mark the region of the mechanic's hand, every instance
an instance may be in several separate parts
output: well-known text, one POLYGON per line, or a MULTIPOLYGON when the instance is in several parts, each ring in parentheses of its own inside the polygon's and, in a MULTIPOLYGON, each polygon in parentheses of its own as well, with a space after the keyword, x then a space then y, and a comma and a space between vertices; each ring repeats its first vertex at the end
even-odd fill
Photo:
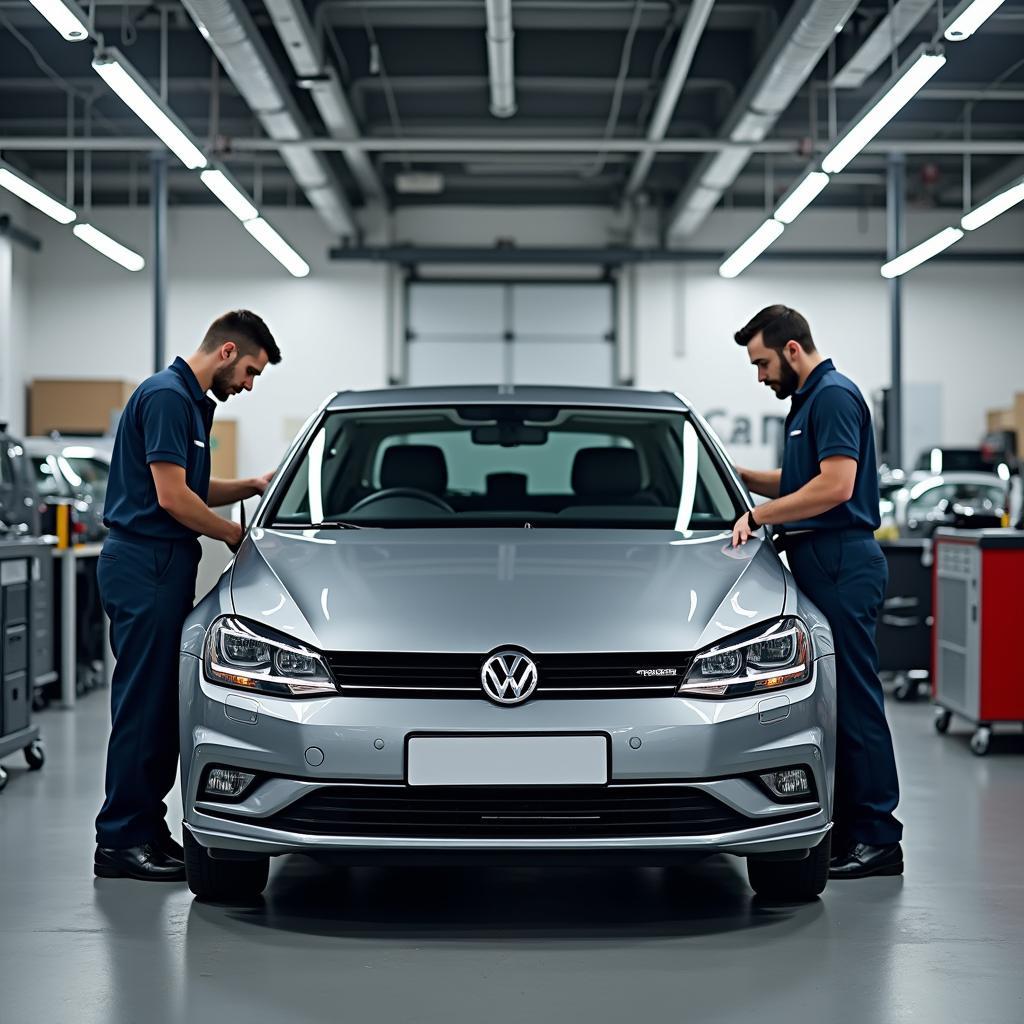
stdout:
POLYGON ((732 546, 735 547, 745 544, 750 538, 752 534, 748 520, 748 514, 744 513, 743 515, 735 524, 732 531, 732 546))
POLYGON ((233 553, 237 551, 242 541, 244 534, 240 523, 228 522, 226 525, 226 536, 224 539, 226 544, 233 553))
POLYGON ((272 471, 252 480, 252 484, 255 494, 260 495, 264 494, 276 472, 272 471))

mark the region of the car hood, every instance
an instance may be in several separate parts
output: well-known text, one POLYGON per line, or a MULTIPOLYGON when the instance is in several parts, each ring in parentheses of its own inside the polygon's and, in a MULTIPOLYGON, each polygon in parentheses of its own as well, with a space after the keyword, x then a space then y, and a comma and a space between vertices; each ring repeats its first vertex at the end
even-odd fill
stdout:
POLYGON ((324 650, 483 653, 504 645, 518 645, 536 653, 693 651, 742 628, 783 613, 786 577, 777 556, 757 539, 734 551, 726 532, 685 535, 667 531, 502 529, 311 531, 254 529, 239 553, 230 578, 235 612, 324 650))

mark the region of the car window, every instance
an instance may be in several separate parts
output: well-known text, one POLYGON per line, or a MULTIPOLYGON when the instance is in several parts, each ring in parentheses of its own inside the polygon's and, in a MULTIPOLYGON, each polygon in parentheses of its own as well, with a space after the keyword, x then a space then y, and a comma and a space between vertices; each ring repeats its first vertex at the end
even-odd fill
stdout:
POLYGON ((988 504, 998 508, 1005 504, 1005 492, 1002 486, 972 482, 944 483, 928 489, 908 502, 908 514, 925 515, 944 501, 974 506, 988 504))
MULTIPOLYGON (((88 488, 93 493, 101 496, 105 493, 107 481, 109 474, 109 465, 99 459, 82 457, 70 456, 65 453, 62 457, 66 466, 81 482, 81 486, 88 488)), ((65 470, 65 475, 69 474, 65 470)))
POLYGON ((369 525, 492 525, 579 526, 676 529, 729 527, 739 514, 737 499, 718 462, 685 414, 627 410, 500 405, 331 412, 304 451, 294 457, 288 483, 269 518, 279 525, 319 524, 336 520, 369 525))
POLYGON ((70 492, 66 482, 60 473, 54 457, 32 456, 31 461, 34 472, 38 493, 43 497, 68 496, 70 492))

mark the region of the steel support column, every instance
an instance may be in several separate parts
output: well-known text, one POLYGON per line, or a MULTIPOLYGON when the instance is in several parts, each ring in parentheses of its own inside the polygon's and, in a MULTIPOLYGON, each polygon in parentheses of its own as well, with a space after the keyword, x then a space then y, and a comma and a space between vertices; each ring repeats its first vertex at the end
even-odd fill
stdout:
POLYGON ((164 154, 157 154, 153 157, 152 172, 151 204, 153 212, 153 345, 153 372, 161 371, 166 365, 166 305, 167 283, 167 162, 164 154))
MULTIPOLYGON (((888 439, 886 458, 891 468, 903 468, 903 384, 902 361, 902 277, 898 276, 889 280, 890 346, 891 375, 886 427, 886 435, 888 439)), ((892 260, 902 252, 904 247, 905 156, 891 153, 888 158, 887 177, 887 259, 892 260)))

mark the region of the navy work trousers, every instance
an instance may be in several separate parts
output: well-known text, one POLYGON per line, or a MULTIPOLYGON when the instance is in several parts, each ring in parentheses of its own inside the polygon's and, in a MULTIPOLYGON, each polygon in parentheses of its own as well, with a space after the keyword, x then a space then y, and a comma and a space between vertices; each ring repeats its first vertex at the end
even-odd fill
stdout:
POLYGON ((837 731, 834 845, 860 842, 881 846, 901 841, 903 827, 893 814, 899 799, 899 786, 892 741, 884 710, 884 697, 878 674, 876 626, 888 579, 886 558, 872 535, 866 531, 822 531, 794 538, 788 550, 789 565, 800 588, 826 616, 832 629, 836 653, 837 705, 837 731))
POLYGON ((153 841, 166 833, 164 798, 174 784, 179 754, 178 723, 178 666, 182 626, 193 606, 200 549, 198 540, 163 540, 116 534, 106 540, 98 563, 98 579, 103 606, 111 622, 111 646, 116 659, 111 688, 112 728, 108 747, 104 803, 96 822, 97 844, 104 847, 121 849, 153 841))

